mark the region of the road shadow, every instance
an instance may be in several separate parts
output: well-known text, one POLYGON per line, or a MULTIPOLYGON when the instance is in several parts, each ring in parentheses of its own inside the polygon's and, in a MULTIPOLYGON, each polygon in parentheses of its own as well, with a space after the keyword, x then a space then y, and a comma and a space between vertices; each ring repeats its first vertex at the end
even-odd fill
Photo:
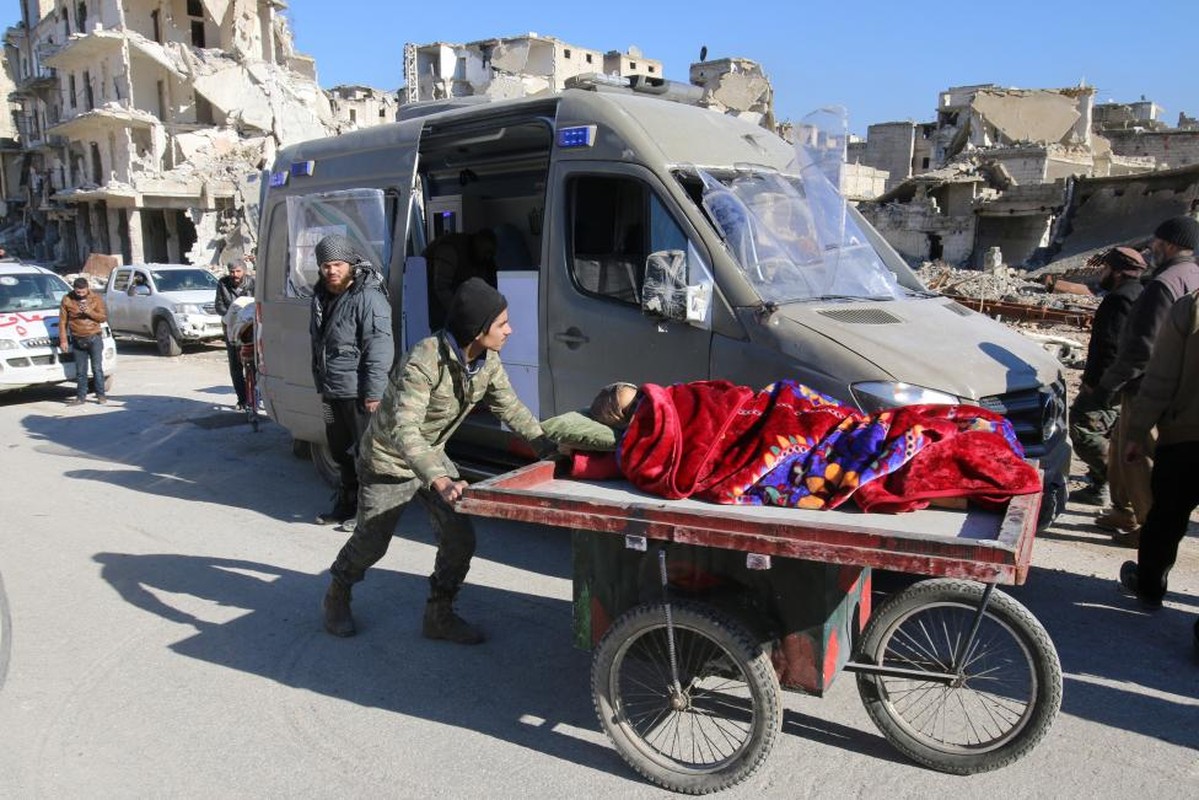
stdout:
MULTIPOLYGON (((611 748, 563 731, 573 729, 598 730, 589 690, 589 655, 570 647, 571 610, 569 602, 482 586, 468 586, 458 604, 462 614, 494 634, 484 645, 466 647, 422 639, 418 630, 428 587, 425 577, 376 569, 356 588, 354 609, 360 632, 355 638, 337 639, 320 630, 318 607, 327 579, 245 560, 166 554, 135 555, 107 552, 94 555, 102 576, 127 602, 157 616, 195 629, 195 633, 170 646, 178 654, 365 706, 464 728, 599 771, 628 776, 627 768, 611 748), (184 595, 249 612, 215 624, 159 597, 184 595)), ((320 719, 314 719, 307 705, 300 724, 314 739, 323 736, 320 719)))
MULTIPOLYGON (((40 453, 95 460, 95 468, 63 470, 65 479, 103 482, 119 489, 181 500, 250 510, 284 522, 310 525, 331 501, 332 490, 321 481, 311 463, 292 455, 290 434, 265 418, 258 432, 253 432, 242 413, 191 399, 145 395, 114 396, 108 406, 64 407, 55 414, 31 414, 21 420, 40 453)), ((530 545, 513 549, 505 537, 487 535, 499 522, 477 518, 474 523, 479 536, 477 555, 511 566, 561 578, 570 576, 569 536, 565 532, 539 526, 525 526, 530 545)), ((403 514, 396 531, 419 541, 435 541, 426 512, 416 503, 403 514)), ((343 541, 347 534, 334 532, 334 540, 343 541)), ((330 562, 338 545, 331 545, 330 562)))

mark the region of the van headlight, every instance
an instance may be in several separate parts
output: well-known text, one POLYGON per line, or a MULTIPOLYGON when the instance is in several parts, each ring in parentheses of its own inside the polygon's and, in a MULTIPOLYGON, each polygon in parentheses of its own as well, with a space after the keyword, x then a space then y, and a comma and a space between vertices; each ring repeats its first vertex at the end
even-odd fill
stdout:
POLYGON ((878 381, 870 381, 852 384, 850 389, 854 399, 864 411, 871 412, 892 407, 917 404, 960 404, 960 398, 940 391, 902 382, 878 381))
POLYGON ((0 339, 0 350, 15 350, 20 348, 19 342, 9 339, 0 339))

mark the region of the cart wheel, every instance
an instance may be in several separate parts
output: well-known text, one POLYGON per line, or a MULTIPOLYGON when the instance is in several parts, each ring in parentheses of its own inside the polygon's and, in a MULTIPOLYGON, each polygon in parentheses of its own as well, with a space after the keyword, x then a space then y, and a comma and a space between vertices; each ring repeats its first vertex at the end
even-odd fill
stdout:
POLYGON ((623 758, 640 774, 666 789, 699 795, 729 787, 747 778, 766 759, 781 726, 782 711, 778 681, 769 659, 740 624, 705 606, 680 602, 671 605, 680 694, 672 693, 672 674, 664 603, 652 603, 630 610, 614 623, 597 647, 592 666, 592 692, 601 724, 623 758))
MULTIPOLYGON (((993 592, 955 682, 858 673, 858 688, 867 711, 887 740, 905 755, 934 769, 956 774, 972 774, 996 769, 1018 760, 1044 738, 1060 707, 1063 681, 1057 653, 1045 629, 1023 605, 1000 591, 993 592)), ((950 672, 956 646, 968 636, 985 588, 971 581, 937 579, 920 582, 892 596, 874 613, 862 637, 859 661, 901 669, 950 672)))

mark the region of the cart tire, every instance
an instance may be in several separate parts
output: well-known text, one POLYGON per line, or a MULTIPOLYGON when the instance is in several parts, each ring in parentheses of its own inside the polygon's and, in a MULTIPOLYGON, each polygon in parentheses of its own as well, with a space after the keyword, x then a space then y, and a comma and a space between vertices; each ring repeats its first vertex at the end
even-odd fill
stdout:
MULTIPOLYGON (((967 655, 962 680, 956 685, 858 672, 858 689, 867 712, 888 741, 912 760, 941 771, 963 775, 990 771, 1013 763, 1035 747, 1048 731, 1061 706, 1062 680, 1059 658, 1046 630, 1022 604, 998 590, 992 593, 973 645, 967 655)), ((937 579, 920 582, 890 597, 872 616, 862 638, 858 662, 911 669, 949 670, 955 643, 968 634, 985 587, 972 581, 937 579)))
POLYGON ((688 603, 671 603, 679 676, 685 708, 672 705, 665 604, 655 602, 632 609, 614 623, 597 647, 592 666, 592 692, 599 720, 621 756, 639 773, 659 786, 682 793, 705 794, 737 784, 754 772, 767 757, 781 728, 782 708, 776 674, 767 655, 742 625, 706 606, 688 603))

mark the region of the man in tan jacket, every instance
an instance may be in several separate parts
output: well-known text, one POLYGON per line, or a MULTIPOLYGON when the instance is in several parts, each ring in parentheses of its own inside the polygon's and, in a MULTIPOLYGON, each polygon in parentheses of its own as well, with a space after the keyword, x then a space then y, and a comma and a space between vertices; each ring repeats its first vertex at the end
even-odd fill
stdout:
POLYGON ((512 332, 505 297, 478 277, 467 280, 452 297, 444 330, 415 344, 391 373, 381 401, 361 441, 358 461, 359 483, 356 527, 330 569, 332 580, 323 601, 323 625, 334 636, 351 636, 356 630, 350 609, 351 589, 385 554, 400 516, 414 499, 429 512, 439 542, 421 631, 425 637, 467 644, 483 642, 483 634, 455 614, 452 604, 468 572, 475 547, 475 534, 469 517, 455 511, 453 505, 467 485, 444 450, 449 437, 478 403, 483 403, 499 419, 543 454, 556 448, 545 436, 536 417, 517 397, 498 354, 512 332))
POLYGON ((76 396, 67 401, 67 405, 81 405, 86 399, 89 360, 97 403, 107 404, 102 360, 104 347, 102 325, 107 319, 106 307, 101 297, 93 293, 87 278, 79 277, 73 281, 73 291, 64 296, 59 310, 59 348, 64 353, 73 352, 76 369, 76 396))
POLYGON ((1157 440, 1151 477, 1152 502, 1140 539, 1137 562, 1126 561, 1120 569, 1120 584, 1125 591, 1138 597, 1145 606, 1159 607, 1166 593, 1168 575, 1176 560, 1179 544, 1186 533, 1190 514, 1199 504, 1199 482, 1194 478, 1199 472, 1199 295, 1198 291, 1184 296, 1172 306, 1156 338, 1143 381, 1132 405, 1129 426, 1130 434, 1124 452, 1125 461, 1134 461, 1144 457, 1143 445, 1151 428, 1157 427, 1157 440))

